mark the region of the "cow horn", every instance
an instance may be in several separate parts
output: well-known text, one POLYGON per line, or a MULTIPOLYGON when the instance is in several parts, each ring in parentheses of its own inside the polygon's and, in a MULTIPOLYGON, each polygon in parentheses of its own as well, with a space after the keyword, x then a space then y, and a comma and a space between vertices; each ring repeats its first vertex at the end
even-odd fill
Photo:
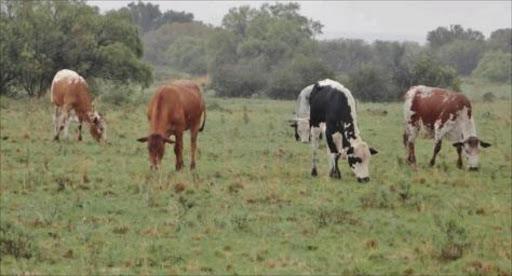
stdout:
POLYGON ((142 142, 146 142, 148 139, 148 137, 143 137, 138 139, 137 140, 137 141, 142 142))

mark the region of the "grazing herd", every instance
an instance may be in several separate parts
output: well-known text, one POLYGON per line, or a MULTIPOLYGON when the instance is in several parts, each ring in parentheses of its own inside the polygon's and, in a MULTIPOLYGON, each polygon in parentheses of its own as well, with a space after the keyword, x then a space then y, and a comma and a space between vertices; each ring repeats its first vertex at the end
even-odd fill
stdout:
MULTIPOLYGON (((317 152, 320 139, 324 136, 326 140, 330 166, 330 178, 341 178, 338 162, 340 157, 346 161, 359 182, 366 182, 370 180, 369 167, 371 156, 379 152, 362 140, 358 124, 355 100, 348 89, 336 81, 325 79, 303 89, 300 93, 295 105, 295 117, 289 121, 295 132, 295 139, 304 143, 312 142, 312 161, 311 176, 317 176, 317 152)), ((435 163, 436 157, 440 150, 443 137, 451 140, 458 153, 457 167, 462 168, 462 153, 465 157, 470 171, 478 170, 478 154, 480 149, 491 146, 477 137, 470 101, 462 94, 438 88, 422 86, 413 86, 404 94, 404 127, 403 142, 408 151, 407 161, 412 165, 416 163, 414 141, 422 127, 434 138, 433 155, 429 163, 432 167, 435 163)), ((173 144, 176 158, 176 170, 183 169, 183 136, 185 131, 190 130, 191 156, 190 169, 194 169, 198 133, 204 129, 206 118, 206 109, 199 85, 185 80, 178 80, 169 85, 158 88, 148 105, 147 116, 149 123, 148 135, 136 140, 147 143, 151 169, 158 169, 164 154, 166 143, 173 144)), ((94 109, 89 92, 89 88, 83 77, 73 71, 65 69, 58 72, 54 77, 51 88, 51 99, 54 109, 53 119, 54 131, 54 141, 58 141, 62 131, 67 138, 70 120, 78 121, 78 141, 82 139, 81 131, 83 121, 87 125, 93 138, 99 142, 106 142, 106 124, 104 116, 94 109)))

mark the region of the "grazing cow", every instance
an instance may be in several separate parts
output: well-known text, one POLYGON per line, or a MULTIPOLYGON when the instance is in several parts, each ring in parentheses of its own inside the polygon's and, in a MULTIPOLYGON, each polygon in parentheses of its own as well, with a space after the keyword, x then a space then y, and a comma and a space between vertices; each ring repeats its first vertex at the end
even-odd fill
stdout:
MULTIPOLYGON (((355 102, 350 91, 338 82, 328 79, 315 83, 309 99, 311 113, 310 114, 310 124, 312 133, 320 131, 320 123, 326 123, 326 130, 325 134, 328 147, 331 155, 330 162, 331 167, 330 172, 330 176, 336 178, 342 178, 338 167, 338 160, 340 156, 346 158, 351 169, 355 174, 359 182, 369 182, 369 166, 370 156, 379 152, 368 146, 361 138, 356 117, 356 109, 355 102), (338 137, 339 142, 335 142, 336 136, 338 137)), ((313 161, 311 175, 317 176, 316 161, 316 152, 318 145, 318 141, 313 141, 313 161)), ((316 135, 311 135, 315 140, 316 135)))
MULTIPOLYGON (((314 85, 309 85, 303 89, 300 93, 298 98, 295 104, 295 108, 294 112, 295 116, 293 119, 289 120, 290 126, 294 128, 295 135, 295 139, 304 143, 308 143, 310 141, 311 131, 309 123, 310 112, 309 99, 312 90, 314 85)), ((321 127, 322 131, 315 134, 320 133, 320 140, 322 136, 321 134, 325 132, 325 124, 322 122, 321 127)))
POLYGON ((80 75, 73 71, 64 69, 57 72, 53 80, 51 88, 51 100, 54 109, 53 122, 55 132, 54 141, 59 141, 60 132, 64 130, 64 136, 68 137, 68 131, 69 123, 71 119, 78 121, 78 140, 81 141, 82 137, 81 133, 83 121, 89 126, 90 132, 93 138, 100 142, 106 140, 106 123, 102 114, 94 110, 90 97, 88 86, 86 82, 80 75))
POLYGON ((430 161, 430 166, 434 166, 436 157, 441 148, 442 139, 445 137, 454 142, 453 146, 457 149, 458 157, 457 166, 462 169, 462 163, 461 154, 463 151, 470 170, 478 170, 478 154, 481 147, 485 148, 491 145, 477 138, 476 129, 472 114, 472 109, 471 104, 467 97, 463 94, 439 88, 420 86, 416 86, 411 88, 404 94, 404 127, 403 144, 407 147, 409 152, 407 161, 411 164, 415 164, 416 161, 414 147, 414 141, 422 125, 434 139, 434 146, 433 155, 430 161))
POLYGON ((157 90, 148 106, 147 117, 150 123, 149 136, 138 139, 139 142, 148 142, 148 148, 151 164, 151 168, 158 168, 164 155, 165 143, 175 143, 174 150, 176 157, 176 170, 180 170, 183 166, 183 135, 185 130, 190 130, 191 144, 191 159, 190 168, 195 169, 195 160, 196 144, 198 133, 204 129, 206 118, 206 112, 205 105, 202 98, 199 86, 189 81, 181 80, 173 83, 169 86, 163 86, 157 90), (175 142, 168 138, 172 135, 176 136, 175 142), (203 121, 201 125, 201 116, 204 114, 203 121))

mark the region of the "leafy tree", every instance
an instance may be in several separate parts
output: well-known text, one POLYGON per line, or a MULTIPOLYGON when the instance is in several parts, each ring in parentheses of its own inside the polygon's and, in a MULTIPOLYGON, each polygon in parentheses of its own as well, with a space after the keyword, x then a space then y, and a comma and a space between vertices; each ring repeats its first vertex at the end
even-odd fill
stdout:
POLYGON ((198 75, 201 74, 205 74, 207 70, 206 40, 204 39, 185 36, 177 39, 166 51, 166 58, 171 66, 180 71, 198 75))
POLYGON ((192 22, 190 23, 176 23, 163 25, 156 30, 149 32, 143 35, 144 50, 145 48, 144 60, 154 65, 169 65, 169 48, 172 47, 173 43, 185 37, 203 39, 205 44, 207 40, 212 33, 212 28, 199 22, 192 22))
POLYGON ((155 30, 159 28, 165 24, 180 23, 188 23, 194 21, 194 17, 192 13, 183 12, 179 12, 171 10, 165 11, 163 14, 160 10, 159 5, 155 5, 149 2, 145 3, 139 0, 137 3, 133 2, 129 3, 127 7, 121 9, 118 11, 127 14, 131 17, 133 22, 139 27, 140 36, 150 31, 155 30))
POLYGON ((267 89, 267 95, 272 98, 289 99, 294 99, 298 96, 298 92, 302 90, 305 87, 320 80, 327 78, 333 78, 333 72, 319 59, 314 57, 302 56, 297 56, 292 61, 279 66, 272 71, 272 75, 270 77, 270 84, 267 89))
POLYGON ((57 71, 64 68, 75 70, 86 78, 108 78, 118 80, 132 80, 147 85, 151 80, 151 69, 140 61, 142 54, 142 45, 138 37, 136 28, 125 14, 117 12, 111 12, 101 16, 97 8, 88 6, 82 1, 48 1, 32 2, 2 1, 2 31, 7 29, 7 40, 2 39, 2 55, 9 56, 1 61, 2 68, 6 67, 6 80, 13 69, 16 74, 15 81, 7 82, 11 87, 2 87, 2 94, 15 84, 21 86, 30 95, 42 95, 51 84, 51 80, 57 71))
POLYGON ((371 61, 373 57, 372 47, 360 39, 337 39, 335 40, 327 40, 319 42, 319 50, 322 60, 333 70, 338 73, 348 73, 361 67, 362 65, 371 61))
POLYGON ((405 66, 400 66, 400 71, 394 70, 388 70, 388 68, 376 65, 365 64, 360 68, 350 73, 347 85, 358 99, 365 101, 383 101, 398 100, 410 86, 419 85, 423 85, 453 89, 457 91, 460 90, 460 81, 457 76, 456 71, 451 67, 439 63, 433 57, 423 53, 405 66))
POLYGON ((447 88, 451 89, 455 91, 460 91, 460 80, 457 76, 455 69, 449 66, 443 65, 439 63, 431 56, 425 54, 420 57, 416 62, 412 70, 411 78, 410 83, 414 85, 423 85, 443 88, 447 88))
POLYGON ((300 7, 297 3, 277 4, 264 4, 258 9, 254 9, 247 6, 231 9, 228 14, 223 18, 223 28, 210 38, 208 45, 208 51, 211 55, 209 61, 209 71, 211 75, 212 85, 219 95, 232 96, 248 96, 257 94, 280 98, 290 98, 292 89, 299 89, 295 93, 300 90, 303 83, 317 78, 316 72, 312 72, 301 60, 306 60, 320 72, 328 71, 327 66, 319 62, 318 45, 312 38, 321 31, 321 24, 311 20, 299 14, 300 7), (282 82, 294 86, 287 89, 281 86, 282 82), (300 77, 304 80, 290 81, 300 77), (308 76, 302 77, 306 71, 308 76))
POLYGON ((471 74, 471 73, 477 65, 485 50, 485 42, 480 40, 467 41, 463 40, 454 40, 438 48, 437 53, 437 57, 441 63, 454 67, 458 73, 466 76, 471 74))
POLYGON ((427 40, 432 48, 437 48, 444 45, 449 43, 454 40, 477 41, 483 41, 485 37, 480 31, 473 30, 469 28, 469 29, 465 30, 461 25, 451 25, 449 29, 445 27, 439 27, 432 31, 428 32, 427 36, 427 40))
POLYGON ((473 77, 493 82, 510 83, 512 82, 512 52, 505 53, 501 51, 492 51, 486 53, 479 62, 477 68, 473 72, 473 77))
POLYGON ((379 102, 387 101, 396 99, 394 93, 397 89, 392 82, 392 74, 382 67, 369 64, 363 64, 360 68, 353 71, 348 75, 349 79, 347 86, 357 99, 364 101, 379 102))
POLYGON ((508 28, 504 29, 499 29, 491 33, 491 34, 487 42, 488 46, 488 49, 495 51, 496 50, 500 50, 504 52, 512 52, 512 30, 511 28, 508 28))

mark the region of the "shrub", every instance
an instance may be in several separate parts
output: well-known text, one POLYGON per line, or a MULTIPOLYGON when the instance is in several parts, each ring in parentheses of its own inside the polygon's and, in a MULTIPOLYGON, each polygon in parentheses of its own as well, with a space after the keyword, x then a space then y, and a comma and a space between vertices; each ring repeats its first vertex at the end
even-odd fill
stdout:
POLYGON ((354 71, 349 74, 349 79, 347 86, 358 100, 379 102, 391 100, 393 97, 392 93, 395 90, 391 80, 391 75, 381 67, 368 64, 364 64, 360 69, 354 71))
POLYGON ((248 97, 262 92, 266 85, 266 73, 263 64, 257 60, 253 60, 251 61, 243 61, 236 64, 226 64, 220 67, 215 73, 212 78, 212 85, 217 92, 217 96, 230 97, 248 97))
POLYGON ((447 88, 451 89, 455 91, 460 91, 460 80, 457 75, 455 69, 449 66, 442 65, 435 61, 431 56, 427 55, 423 55, 417 59, 413 67, 411 77, 410 83, 413 85, 424 85, 443 88, 447 88))
POLYGON ((0 226, 0 255, 11 255, 17 258, 31 258, 33 254, 32 253, 32 238, 26 233, 20 229, 16 228, 13 224, 9 223, 2 223, 0 226))
POLYGON ((492 51, 485 54, 479 62, 477 68, 472 72, 473 77, 484 80, 494 82, 507 83, 511 83, 512 79, 512 53, 505 53, 501 51, 492 51))
POLYGON ((126 83, 118 81, 112 81, 100 79, 96 79, 93 90, 93 94, 98 94, 102 102, 119 106, 121 105, 140 102, 140 93, 137 93, 138 87, 142 90, 140 86, 132 83, 126 83), (139 95, 139 97, 135 96, 139 95))
POLYGON ((450 220, 446 225, 445 229, 445 235, 441 250, 441 258, 449 260, 454 260, 458 259, 463 256, 464 250, 467 245, 468 245, 467 240, 467 236, 465 228, 458 226, 454 220, 450 220))
POLYGON ((300 91, 305 87, 318 81, 327 78, 333 78, 333 73, 328 69, 327 65, 315 57, 298 56, 289 63, 279 66, 273 70, 273 73, 270 78, 270 84, 267 89, 267 95, 272 98, 285 99, 295 99, 300 91))

